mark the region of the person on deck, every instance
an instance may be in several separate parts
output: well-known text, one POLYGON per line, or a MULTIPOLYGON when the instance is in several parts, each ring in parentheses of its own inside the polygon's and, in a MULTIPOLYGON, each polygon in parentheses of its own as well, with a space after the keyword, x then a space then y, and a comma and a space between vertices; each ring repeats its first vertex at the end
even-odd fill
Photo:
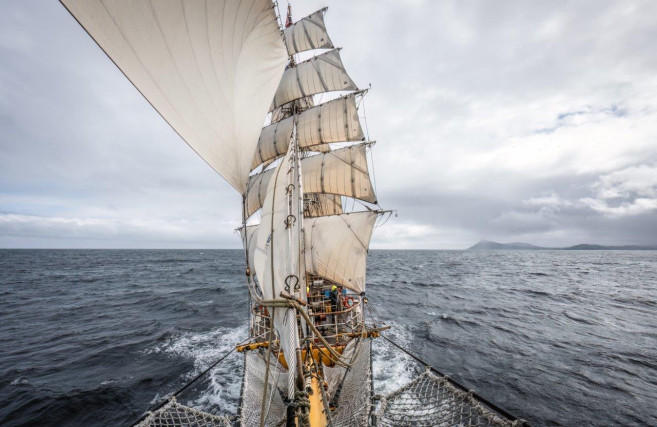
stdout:
MULTIPOLYGON (((331 289, 330 295, 331 311, 332 312, 334 313, 338 311, 339 305, 338 306, 339 298, 339 291, 337 286, 333 285, 331 289)), ((332 323, 337 323, 337 314, 333 314, 332 319, 332 323)))
POLYGON ((330 297, 331 307, 331 311, 336 312, 334 311, 338 311, 338 303, 339 291, 337 286, 333 285, 331 289, 330 297))

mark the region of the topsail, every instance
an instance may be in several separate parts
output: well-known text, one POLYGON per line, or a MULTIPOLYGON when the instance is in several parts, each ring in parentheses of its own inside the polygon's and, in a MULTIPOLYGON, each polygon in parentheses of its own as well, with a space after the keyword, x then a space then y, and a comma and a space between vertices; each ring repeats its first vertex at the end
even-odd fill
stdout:
POLYGON ((338 49, 334 49, 288 68, 283 75, 270 108, 271 111, 283 105, 308 96, 330 91, 354 91, 359 89, 346 72, 345 68, 341 60, 338 49))
POLYGON ((330 143, 356 141, 364 140, 364 134, 359 120, 356 102, 356 94, 349 95, 332 100, 286 118, 263 128, 259 140, 251 168, 255 169, 260 164, 284 155, 290 140, 295 122, 299 147, 304 148, 310 148, 314 151, 324 151, 318 146, 330 143))

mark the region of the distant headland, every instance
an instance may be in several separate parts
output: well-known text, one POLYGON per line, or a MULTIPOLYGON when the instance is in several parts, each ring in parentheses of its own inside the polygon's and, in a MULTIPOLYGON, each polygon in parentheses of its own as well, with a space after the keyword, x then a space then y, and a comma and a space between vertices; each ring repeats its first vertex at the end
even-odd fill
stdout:
POLYGON ((579 244, 574 246, 553 248, 547 247, 542 247, 526 243, 515 242, 513 243, 500 243, 486 240, 482 240, 466 250, 657 250, 657 246, 624 245, 616 246, 606 246, 594 244, 579 244))

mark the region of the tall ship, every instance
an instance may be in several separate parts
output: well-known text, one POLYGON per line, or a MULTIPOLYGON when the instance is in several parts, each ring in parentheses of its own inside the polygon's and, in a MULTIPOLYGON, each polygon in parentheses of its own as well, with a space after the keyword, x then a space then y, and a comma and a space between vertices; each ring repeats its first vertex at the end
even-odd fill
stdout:
POLYGON ((209 413, 179 403, 177 399, 187 386, 144 414, 138 425, 344 426, 393 425, 519 425, 523 422, 440 373, 409 353, 419 366, 415 380, 387 395, 376 395, 372 367, 372 340, 385 340, 395 351, 407 351, 384 336, 389 327, 377 319, 366 290, 366 265, 370 241, 375 225, 393 212, 380 208, 367 155, 374 145, 361 121, 363 100, 367 93, 352 80, 325 26, 326 7, 294 22, 290 5, 282 11, 269 0, 60 0, 66 8, 177 134, 242 196, 240 235, 244 244, 246 290, 249 296, 249 337, 233 349, 243 355, 244 365, 238 413, 209 413))

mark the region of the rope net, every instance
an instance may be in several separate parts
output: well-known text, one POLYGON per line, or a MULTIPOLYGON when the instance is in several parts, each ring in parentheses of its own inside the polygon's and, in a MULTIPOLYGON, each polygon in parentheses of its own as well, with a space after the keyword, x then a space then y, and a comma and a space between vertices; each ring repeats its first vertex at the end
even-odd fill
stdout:
POLYGON ((375 414, 375 426, 513 426, 517 424, 500 416, 488 408, 469 393, 462 391, 451 384, 446 377, 436 376, 428 367, 425 372, 419 375, 406 385, 382 398, 378 409, 375 414))
MULTIPOLYGON (((399 427, 412 426, 493 426, 514 427, 523 425, 525 421, 519 420, 512 421, 479 400, 477 396, 454 385, 449 378, 438 374, 423 364, 418 362, 415 369, 388 351, 400 352, 406 357, 407 351, 387 346, 383 356, 390 363, 404 363, 409 372, 415 372, 414 377, 403 386, 382 396, 373 394, 372 339, 357 339, 348 345, 343 354, 348 357, 358 353, 357 361, 349 368, 337 366, 322 368, 326 384, 321 389, 323 405, 332 408, 327 418, 329 427, 363 426, 399 427)), ((265 356, 257 351, 249 351, 244 354, 244 371, 240 407, 237 415, 214 415, 180 404, 173 398, 159 410, 149 414, 138 426, 142 427, 151 426, 163 427, 184 426, 204 427, 215 426, 259 426, 266 368, 265 356)), ((285 426, 287 402, 286 395, 288 373, 277 361, 277 355, 273 355, 269 371, 264 418, 264 426, 285 426)))
POLYGON ((372 378, 370 354, 371 350, 371 339, 365 339, 352 342, 343 353, 349 359, 354 352, 359 352, 355 364, 349 368, 337 367, 324 367, 324 373, 328 386, 328 400, 335 409, 331 413, 331 419, 333 427, 352 426, 367 426, 371 407, 371 392, 372 378))
POLYGON ((232 426, 231 419, 225 416, 221 416, 213 415, 178 403, 173 396, 168 403, 161 408, 154 412, 149 414, 144 420, 137 425, 137 427, 172 427, 177 426, 204 427, 228 427, 232 426))

